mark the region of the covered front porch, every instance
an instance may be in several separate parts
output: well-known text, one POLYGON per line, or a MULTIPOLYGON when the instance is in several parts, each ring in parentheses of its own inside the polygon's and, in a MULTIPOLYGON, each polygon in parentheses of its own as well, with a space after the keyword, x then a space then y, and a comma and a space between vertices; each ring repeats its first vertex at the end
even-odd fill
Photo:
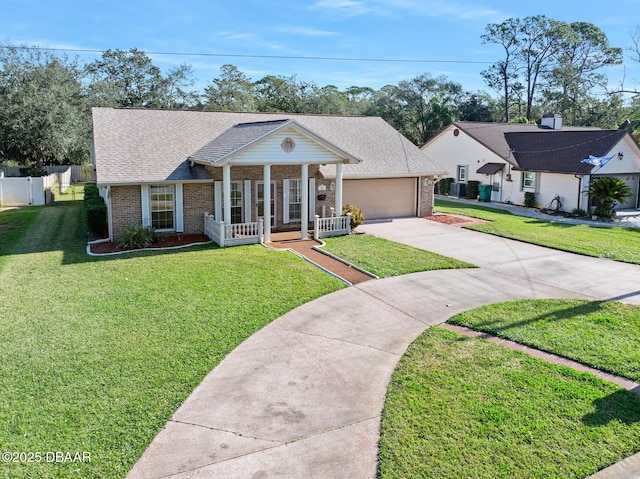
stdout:
POLYGON ((350 218, 340 215, 343 202, 343 165, 360 161, 292 120, 284 120, 236 125, 191 156, 191 162, 205 165, 214 180, 214 211, 205 213, 205 233, 220 246, 255 243, 269 243, 273 231, 299 231, 300 239, 309 239, 311 229, 317 238, 350 233, 350 218), (320 172, 320 165, 335 165, 335 178, 326 178, 320 172))

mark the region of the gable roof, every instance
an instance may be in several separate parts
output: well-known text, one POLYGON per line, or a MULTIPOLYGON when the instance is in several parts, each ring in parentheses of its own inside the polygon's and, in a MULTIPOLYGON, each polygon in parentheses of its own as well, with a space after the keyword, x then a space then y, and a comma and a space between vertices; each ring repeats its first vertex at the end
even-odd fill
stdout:
POLYGON ((274 132, 284 129, 292 129, 322 144, 330 150, 342 157, 346 158, 351 163, 358 163, 360 160, 333 145, 298 123, 293 119, 261 122, 245 123, 235 125, 213 140, 189 157, 189 160, 202 161, 220 166, 233 155, 265 138, 274 132))
POLYGON ((556 130, 545 128, 530 124, 513 124, 482 122, 466 122, 462 121, 452 123, 454 125, 487 148, 514 166, 518 166, 517 162, 511 154, 511 148, 506 139, 505 135, 509 133, 524 133, 529 134, 533 133, 550 134, 561 132, 576 131, 603 131, 595 127, 579 127, 563 126, 563 130, 556 130))
MULTIPOLYGON (((445 174, 446 170, 434 162, 423 152, 380 117, 367 117, 270 113, 220 112, 183 110, 93 108, 94 153, 98 184, 122 184, 199 179, 209 178, 209 174, 199 164, 191 168, 189 158, 226 133, 227 138, 212 145, 211 158, 219 158, 235 146, 249 142, 290 120, 355 158, 363 160, 358 164, 345 164, 343 168, 344 177, 408 176, 445 174), (248 123, 263 125, 245 129, 232 127, 248 123)), ((322 172, 328 176, 335 175, 335 167, 323 167, 322 172)))
POLYGON ((511 149, 518 166, 513 169, 537 172, 549 172, 569 174, 589 174, 594 166, 580 162, 592 155, 598 157, 606 155, 628 132, 623 130, 567 131, 555 130, 550 133, 538 132, 509 132, 504 134, 505 139, 511 149))

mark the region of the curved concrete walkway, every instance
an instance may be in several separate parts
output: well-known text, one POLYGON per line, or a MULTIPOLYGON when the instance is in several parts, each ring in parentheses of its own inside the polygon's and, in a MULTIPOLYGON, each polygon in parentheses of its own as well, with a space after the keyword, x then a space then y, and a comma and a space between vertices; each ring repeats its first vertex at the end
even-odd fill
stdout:
POLYGON ((405 348, 427 327, 441 323, 457 312, 489 303, 520 298, 579 297, 604 300, 615 299, 640 305, 640 267, 555 251, 419 219, 413 218, 360 226, 364 231, 468 261, 481 267, 477 269, 426 272, 365 283, 328 295, 293 310, 253 335, 231 353, 201 383, 161 431, 127 477, 134 478, 329 478, 375 478, 380 418, 388 381, 405 348))

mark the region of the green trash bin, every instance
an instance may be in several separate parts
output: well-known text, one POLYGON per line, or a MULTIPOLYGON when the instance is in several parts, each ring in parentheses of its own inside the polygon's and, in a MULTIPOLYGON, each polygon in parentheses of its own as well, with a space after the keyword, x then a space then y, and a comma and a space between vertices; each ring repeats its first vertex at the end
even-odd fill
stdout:
POLYGON ((488 202, 489 202, 491 198, 492 186, 490 185, 480 185, 479 188, 479 201, 488 202))

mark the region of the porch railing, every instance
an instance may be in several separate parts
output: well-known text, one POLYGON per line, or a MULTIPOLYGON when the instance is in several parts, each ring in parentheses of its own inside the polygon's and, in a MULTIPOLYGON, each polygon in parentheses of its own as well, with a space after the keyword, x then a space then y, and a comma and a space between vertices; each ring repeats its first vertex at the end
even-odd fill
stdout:
POLYGON ((348 213, 344 216, 321 218, 317 215, 315 216, 314 223, 314 239, 319 239, 327 237, 347 235, 351 233, 351 213, 348 213))
POLYGON ((262 241, 264 228, 262 219, 256 222, 251 223, 227 224, 215 221, 215 217, 207 212, 204 215, 204 230, 206 235, 213 241, 221 247, 237 245, 256 244, 262 241))

